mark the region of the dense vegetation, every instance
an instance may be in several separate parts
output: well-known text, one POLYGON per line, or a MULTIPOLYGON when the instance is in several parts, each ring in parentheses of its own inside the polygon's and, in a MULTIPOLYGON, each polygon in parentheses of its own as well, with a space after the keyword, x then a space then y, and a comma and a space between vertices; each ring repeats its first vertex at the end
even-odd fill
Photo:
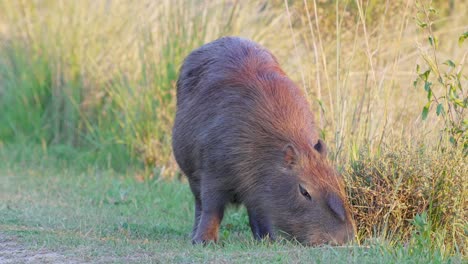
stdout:
POLYGON ((224 35, 241 35, 259 42, 275 54, 286 71, 306 92, 321 129, 321 135, 329 145, 330 157, 345 177, 359 231, 358 237, 361 244, 375 237, 394 243, 415 243, 424 233, 424 247, 445 257, 454 254, 467 255, 468 214, 467 109, 468 101, 466 65, 468 28, 467 5, 466 1, 336 1, 204 1, 192 0, 160 1, 0 1, 0 146, 4 151, 31 147, 81 169, 97 168, 108 169, 125 174, 129 171, 138 171, 136 180, 172 179, 180 176, 170 150, 171 129, 175 108, 175 83, 180 62, 193 48, 224 35))

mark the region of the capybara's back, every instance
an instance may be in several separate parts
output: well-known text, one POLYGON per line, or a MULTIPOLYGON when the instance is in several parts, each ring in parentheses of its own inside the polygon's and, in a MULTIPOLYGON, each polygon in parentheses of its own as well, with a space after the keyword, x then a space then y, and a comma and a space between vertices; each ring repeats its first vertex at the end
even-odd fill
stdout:
POLYGON ((195 198, 195 220, 192 236, 193 243, 216 241, 219 226, 227 203, 242 203, 247 207, 251 229, 255 238, 274 237, 275 230, 279 229, 305 244, 313 245, 327 243, 342 244, 353 237, 354 227, 347 205, 343 187, 343 181, 326 159, 326 145, 318 137, 313 117, 303 93, 284 73, 273 55, 261 46, 251 41, 235 37, 224 37, 194 50, 184 61, 177 84, 177 110, 173 133, 173 151, 178 164, 188 179, 195 198))

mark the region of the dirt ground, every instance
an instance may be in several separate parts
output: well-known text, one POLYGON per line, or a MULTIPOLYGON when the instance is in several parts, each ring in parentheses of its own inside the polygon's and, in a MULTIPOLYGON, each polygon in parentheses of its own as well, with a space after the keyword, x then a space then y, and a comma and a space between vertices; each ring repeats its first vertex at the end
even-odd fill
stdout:
POLYGON ((44 249, 34 250, 28 249, 20 244, 18 242, 14 237, 9 237, 4 234, 0 233, 0 263, 10 264, 15 263, 79 263, 61 254, 56 252, 52 252, 44 249))

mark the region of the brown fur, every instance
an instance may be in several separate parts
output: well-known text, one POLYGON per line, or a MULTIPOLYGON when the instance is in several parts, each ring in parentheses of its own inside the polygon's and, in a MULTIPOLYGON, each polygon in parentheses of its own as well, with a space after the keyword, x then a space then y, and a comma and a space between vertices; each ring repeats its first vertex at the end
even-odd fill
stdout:
POLYGON ((258 44, 242 38, 226 37, 207 44, 192 52, 184 61, 177 84, 177 111, 173 133, 173 151, 178 164, 188 178, 195 200, 195 217, 192 238, 195 243, 217 240, 217 232, 227 203, 242 203, 247 207, 250 225, 255 238, 275 237, 275 230, 279 229, 305 244, 314 245, 325 243, 341 244, 354 237, 354 225, 347 205, 343 187, 343 181, 326 159, 326 146, 318 137, 313 116, 301 90, 285 75, 274 56, 258 44))

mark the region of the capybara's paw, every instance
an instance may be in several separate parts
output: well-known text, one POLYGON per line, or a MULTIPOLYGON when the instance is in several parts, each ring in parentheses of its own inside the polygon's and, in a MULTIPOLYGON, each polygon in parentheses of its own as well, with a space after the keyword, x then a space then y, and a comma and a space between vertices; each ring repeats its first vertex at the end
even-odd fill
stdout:
POLYGON ((196 237, 192 238, 192 244, 196 245, 197 244, 201 244, 206 245, 212 243, 216 243, 217 241, 217 237, 209 237, 209 238, 205 236, 194 236, 196 237))

